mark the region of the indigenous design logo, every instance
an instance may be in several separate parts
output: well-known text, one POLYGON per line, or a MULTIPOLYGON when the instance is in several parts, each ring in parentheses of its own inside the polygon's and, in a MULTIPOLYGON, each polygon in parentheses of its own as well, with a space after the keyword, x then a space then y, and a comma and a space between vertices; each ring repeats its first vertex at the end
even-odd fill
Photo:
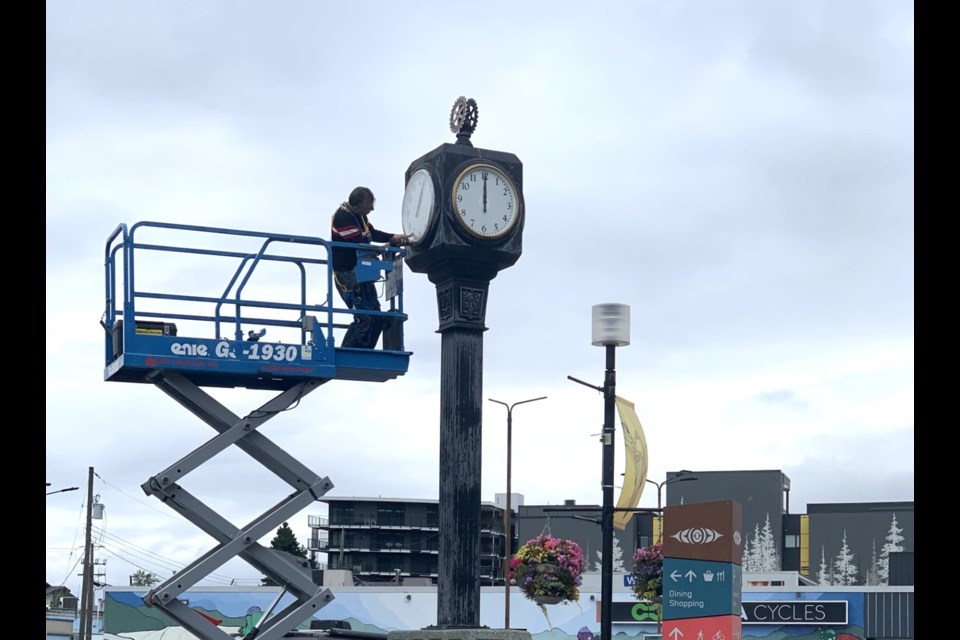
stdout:
POLYGON ((690 544, 709 544, 724 536, 723 534, 708 528, 695 527, 681 530, 671 535, 671 537, 683 543, 690 544))

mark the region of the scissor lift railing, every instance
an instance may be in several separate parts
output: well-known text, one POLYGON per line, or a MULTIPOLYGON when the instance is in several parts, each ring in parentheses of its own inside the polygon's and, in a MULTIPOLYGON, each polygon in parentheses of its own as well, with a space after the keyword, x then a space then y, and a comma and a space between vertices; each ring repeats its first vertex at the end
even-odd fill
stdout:
POLYGON ((353 311, 340 305, 333 284, 328 252, 338 244, 320 238, 142 221, 129 228, 122 224, 108 237, 105 256, 106 306, 101 322, 105 330, 105 381, 153 384, 217 431, 216 436, 143 483, 143 490, 168 505, 219 542, 213 549, 149 592, 143 601, 160 609, 196 636, 207 640, 225 640, 232 638, 209 619, 182 602, 178 596, 234 557, 240 557, 284 588, 247 639, 274 640, 292 630, 334 598, 289 558, 256 542, 334 487, 330 479, 313 473, 258 431, 263 424, 327 382, 336 379, 385 381, 406 373, 410 353, 403 350, 402 250, 360 245, 368 271, 380 274, 389 308, 381 312, 353 311), (182 478, 234 444, 292 487, 293 492, 247 525, 236 527, 181 486, 182 478), (380 315, 384 319, 383 349, 336 348, 335 329, 343 329, 359 312, 380 315), (202 387, 238 387, 279 391, 274 398, 241 418, 210 396, 202 387), (169 241, 141 242, 138 237, 149 232, 169 241), (285 593, 294 600, 274 614, 285 593), (264 339, 275 329, 283 339, 264 339))

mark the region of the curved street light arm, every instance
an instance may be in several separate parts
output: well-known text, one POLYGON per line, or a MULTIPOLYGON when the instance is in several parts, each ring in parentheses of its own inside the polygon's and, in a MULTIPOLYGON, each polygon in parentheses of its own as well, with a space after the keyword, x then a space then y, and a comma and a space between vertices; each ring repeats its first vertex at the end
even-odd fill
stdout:
POLYGON ((45 492, 47 496, 52 495, 58 493, 67 492, 77 490, 80 488, 78 487, 68 487, 66 488, 65 488, 49 492, 45 492))
POLYGON ((491 398, 487 400, 507 407, 507 466, 506 489, 506 503, 504 511, 504 536, 505 540, 503 566, 503 575, 505 590, 505 612, 504 629, 510 629, 510 616, 509 597, 510 587, 509 574, 512 538, 511 533, 511 481, 512 451, 512 410, 517 405, 546 399, 546 396, 519 401, 511 404, 491 398))

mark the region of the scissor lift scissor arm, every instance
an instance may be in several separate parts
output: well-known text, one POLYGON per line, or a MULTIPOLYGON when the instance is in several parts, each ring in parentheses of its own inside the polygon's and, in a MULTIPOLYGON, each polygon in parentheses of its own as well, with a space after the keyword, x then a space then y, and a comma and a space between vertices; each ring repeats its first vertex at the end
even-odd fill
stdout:
POLYGON ((149 376, 152 383, 216 430, 216 436, 142 485, 146 494, 155 496, 220 543, 213 549, 149 592, 145 599, 147 604, 161 608, 185 628, 202 638, 216 640, 231 638, 207 619, 177 599, 179 595, 231 559, 239 556, 278 584, 283 584, 295 601, 268 619, 259 629, 257 639, 262 640, 280 638, 309 617, 333 598, 329 590, 317 586, 301 569, 276 552, 256 542, 334 487, 329 478, 316 475, 259 432, 258 428, 320 386, 316 381, 303 382, 281 393, 245 418, 237 416, 179 373, 157 371, 149 376), (237 446, 291 486, 295 491, 248 524, 238 528, 205 505, 179 484, 179 480, 231 445, 237 446))
MULTIPOLYGON (((384 290, 390 309, 380 312, 351 310, 336 304, 328 252, 335 243, 316 238, 162 223, 144 222, 130 228, 120 225, 108 239, 105 258, 106 306, 102 323, 106 332, 104 377, 106 381, 152 384, 217 431, 217 435, 142 484, 145 494, 155 496, 217 541, 217 546, 147 593, 145 604, 159 608, 190 632, 205 640, 234 640, 208 618, 181 601, 178 596, 230 560, 239 556, 284 589, 246 639, 273 640, 283 637, 333 599, 332 592, 315 584, 308 574, 286 555, 256 542, 333 488, 331 480, 313 473, 259 431, 267 421, 299 404, 304 397, 332 379, 385 381, 406 373, 410 353, 403 350, 402 251, 372 247, 386 254, 383 259, 367 258, 368 267, 385 271, 384 290), (236 446, 292 487, 293 492, 247 524, 237 527, 180 485, 185 476, 231 446, 236 446), (220 287, 218 291, 180 293, 142 287, 138 282, 144 253, 165 255, 159 265, 176 264, 169 253, 187 261, 194 258, 228 263, 220 281, 205 265, 202 280, 220 287), (376 313, 384 320, 383 349, 337 349, 333 329, 346 327, 334 318, 376 313), (300 277, 294 302, 267 300, 247 294, 256 269, 270 264, 291 266, 300 277), (201 387, 233 387, 277 391, 277 396, 243 417, 235 415, 201 387), (135 231, 141 228, 188 238, 205 237, 208 242, 185 245, 134 242, 135 231), (287 340, 263 340, 266 326, 287 331, 287 340), (174 319, 201 329, 198 334, 178 332, 174 319), (253 249, 229 249, 221 246, 236 240, 253 244, 253 249), (294 599, 277 613, 272 612, 287 593, 294 599), (308 302, 313 288, 322 290, 319 302, 308 302)), ((199 278, 188 278, 187 284, 196 285, 199 278)))

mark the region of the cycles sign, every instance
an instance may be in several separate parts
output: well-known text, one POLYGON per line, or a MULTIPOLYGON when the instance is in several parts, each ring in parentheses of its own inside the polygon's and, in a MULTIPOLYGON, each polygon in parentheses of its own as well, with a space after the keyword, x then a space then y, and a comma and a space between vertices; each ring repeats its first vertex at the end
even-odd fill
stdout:
MULTIPOLYGON (((817 600, 795 601, 768 601, 742 601, 741 616, 742 624, 759 625, 848 625, 848 601, 823 601, 817 600)), ((646 602, 611 602, 612 622, 618 624, 645 623, 656 622, 657 618, 656 605, 646 602)))
POLYGON ((742 618, 744 624, 811 625, 848 625, 848 604, 847 600, 831 601, 807 600, 809 601, 756 601, 742 602, 742 618))

